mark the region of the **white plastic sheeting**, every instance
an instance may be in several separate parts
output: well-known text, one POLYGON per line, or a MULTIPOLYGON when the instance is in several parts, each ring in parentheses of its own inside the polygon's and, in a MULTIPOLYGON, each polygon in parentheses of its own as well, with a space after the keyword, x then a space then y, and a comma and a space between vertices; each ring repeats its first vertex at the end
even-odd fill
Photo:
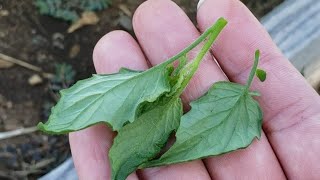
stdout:
POLYGON ((262 19, 262 23, 265 27, 271 36, 274 41, 282 51, 289 60, 295 65, 298 70, 300 70, 313 58, 300 59, 295 57, 300 54, 305 52, 301 51, 313 42, 320 38, 320 0, 287 0, 280 5, 262 19))

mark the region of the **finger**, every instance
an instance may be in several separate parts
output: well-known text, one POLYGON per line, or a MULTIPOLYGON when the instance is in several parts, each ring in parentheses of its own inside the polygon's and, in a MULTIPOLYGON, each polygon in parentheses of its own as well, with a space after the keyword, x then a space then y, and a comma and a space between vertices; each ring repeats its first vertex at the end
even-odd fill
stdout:
POLYGON ((262 95, 259 100, 264 112, 264 129, 270 142, 280 161, 289 179, 310 179, 320 177, 320 169, 318 164, 320 160, 318 153, 320 150, 319 135, 320 125, 319 121, 320 113, 319 114, 320 102, 319 97, 316 93, 306 82, 300 74, 279 51, 272 41, 268 34, 257 20, 243 4, 237 0, 205 0, 199 9, 197 18, 200 29, 203 31, 221 16, 224 16, 229 22, 227 27, 218 40, 212 50, 222 68, 229 78, 233 81, 241 83, 245 83, 253 62, 254 51, 259 48, 262 52, 260 66, 268 72, 267 79, 264 83, 254 83, 252 88, 260 91, 262 95), (215 7, 213 12, 212 7, 215 7))
MULTIPOLYGON (((75 166, 80 179, 110 179, 110 166, 108 158, 108 151, 111 147, 114 134, 111 129, 103 125, 96 125, 89 128, 76 132, 70 134, 69 138, 75 166)), ((104 36, 97 44, 94 50, 93 57, 94 62, 97 73, 116 73, 121 67, 125 67, 137 70, 147 69, 147 64, 141 51, 138 45, 130 35, 121 31, 115 31, 104 36)), ((135 173, 127 179, 138 179, 135 173)))
MULTIPOLYGON (((162 1, 150 0, 137 10, 133 21, 135 33, 143 49, 151 64, 154 65, 160 63, 180 51, 196 39, 199 35, 199 33, 192 23, 179 7, 170 1, 162 1)), ((272 174, 279 175, 281 170, 270 146, 265 138, 263 138, 258 142, 253 144, 252 148, 231 153, 232 155, 228 157, 228 167, 234 168, 241 166, 241 162, 236 161, 240 156, 249 168, 245 169, 249 171, 240 171, 243 173, 249 175, 258 175, 255 177, 262 177, 260 175, 272 174), (259 154, 259 156, 253 156, 250 154, 259 154), (256 167, 257 163, 262 164, 261 166, 256 167), (264 167, 270 167, 271 167, 267 169, 264 167), (257 169, 254 171, 251 169, 257 169)), ((225 76, 217 65, 210 56, 207 56, 200 66, 198 71, 190 83, 183 95, 184 102, 187 103, 191 100, 195 99, 207 91, 212 84, 217 81, 226 80, 225 76)), ((226 173, 234 176, 239 175, 239 170, 232 172, 233 171, 226 173)), ((192 53, 195 54, 196 50, 192 53)))

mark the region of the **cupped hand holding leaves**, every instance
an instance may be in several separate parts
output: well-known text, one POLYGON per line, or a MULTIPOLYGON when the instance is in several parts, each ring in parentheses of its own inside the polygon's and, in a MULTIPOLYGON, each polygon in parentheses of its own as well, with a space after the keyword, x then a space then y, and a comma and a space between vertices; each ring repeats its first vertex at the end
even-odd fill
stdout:
MULTIPOLYGON (((198 36, 215 22, 221 16, 226 18, 229 23, 212 48, 212 56, 206 56, 200 65, 199 69, 182 95, 182 101, 186 108, 190 101, 195 100, 209 90, 208 95, 212 95, 212 101, 206 103, 206 99, 200 99, 192 104, 192 109, 188 115, 183 117, 177 133, 177 142, 172 148, 176 148, 170 156, 170 150, 162 157, 163 161, 153 162, 141 166, 148 167, 158 163, 180 161, 185 157, 199 156, 199 146, 193 145, 193 141, 185 141, 191 133, 197 134, 199 130, 203 131, 201 135, 206 133, 205 127, 194 128, 192 123, 198 118, 207 119, 201 115, 207 113, 204 104, 221 104, 221 109, 217 108, 212 113, 215 118, 229 119, 228 127, 238 128, 232 131, 209 133, 205 136, 192 136, 198 139, 209 138, 202 141, 201 157, 205 157, 211 154, 213 150, 219 152, 250 143, 236 135, 232 134, 248 130, 247 136, 252 136, 260 132, 254 132, 255 128, 243 129, 248 125, 236 125, 236 119, 247 119, 246 123, 250 122, 252 116, 259 116, 259 110, 251 98, 238 92, 247 92, 246 87, 250 87, 251 81, 247 81, 253 62, 253 52, 257 49, 261 49, 260 67, 267 71, 268 77, 264 83, 252 82, 252 89, 257 90, 262 94, 257 98, 264 113, 263 122, 263 131, 260 141, 256 140, 247 148, 223 155, 200 160, 148 169, 140 170, 130 175, 128 179, 234 179, 238 178, 255 179, 285 179, 286 175, 290 179, 315 179, 320 176, 319 156, 320 148, 320 122, 320 100, 318 95, 280 52, 260 24, 240 1, 232 0, 207 0, 200 6, 197 16, 199 32, 179 7, 169 0, 149 0, 141 5, 137 10, 134 16, 134 28, 139 44, 127 33, 120 31, 115 31, 108 34, 101 39, 96 46, 93 56, 96 69, 98 73, 108 74, 118 72, 119 68, 124 67, 136 70, 145 70, 171 57, 194 41, 198 36), (211 88, 213 82, 229 80, 242 84, 250 83, 245 87, 234 84, 231 89, 229 85, 221 83, 211 88), (238 102, 248 105, 240 108, 223 109, 223 107, 229 107, 238 102), (183 154, 174 152, 184 152, 185 146, 194 146, 195 150, 183 154), (223 149, 215 149, 215 144, 210 144, 210 140, 222 143, 223 149), (224 97, 215 97, 216 91, 224 91, 224 97), (239 137, 236 141, 227 141, 234 136, 239 137), (246 112, 239 117, 237 111, 246 112), (192 126, 191 131, 183 131, 188 128, 192 126)), ((107 154, 112 144, 115 134, 110 129, 103 125, 96 125, 89 128, 70 134, 70 142, 75 165, 80 179, 110 179, 111 175, 110 161, 107 154)), ((157 111, 168 112, 162 116, 168 116, 174 120, 181 106, 179 99, 172 99, 160 105, 157 111)), ((119 78, 114 83, 122 82, 122 78, 136 76, 136 72, 129 72, 124 70, 126 75, 119 78)), ((144 113, 137 122, 140 122, 158 112, 144 113)), ((162 83, 162 89, 156 88, 160 95, 166 91, 166 84, 162 83)), ((134 89, 140 91, 153 92, 152 86, 147 89, 134 89)), ((167 126, 170 132, 176 128, 175 123, 167 126)), ((124 119, 130 116, 131 111, 124 111, 124 119)), ((121 121, 117 121, 119 128, 123 125, 121 121)), ((196 49, 190 54, 199 54, 196 49)), ((126 135, 119 133, 118 139, 126 135)), ((156 78, 148 83, 158 82, 156 78)), ((105 113, 102 109, 97 115, 105 113)), ((257 74, 264 74, 259 69, 257 74)), ((117 103, 116 101, 100 103, 117 103)), ((148 133, 144 138, 148 141, 148 133)), ((146 147, 148 153, 151 147, 146 147)), ((116 161, 122 161, 119 156, 116 161)), ((111 150, 110 153, 118 153, 111 150)), ((143 98, 153 98, 148 96, 143 98)))

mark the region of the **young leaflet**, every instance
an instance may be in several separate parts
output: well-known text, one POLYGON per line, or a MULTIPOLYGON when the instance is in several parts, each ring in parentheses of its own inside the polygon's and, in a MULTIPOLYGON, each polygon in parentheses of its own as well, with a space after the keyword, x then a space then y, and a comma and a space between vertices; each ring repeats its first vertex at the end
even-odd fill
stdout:
POLYGON ((124 180, 130 174, 139 168, 144 168, 171 164, 199 159, 209 156, 218 155, 238 149, 247 147, 253 139, 261 136, 262 112, 258 103, 251 97, 259 95, 259 92, 248 91, 256 74, 262 82, 266 79, 266 74, 263 70, 257 69, 260 51, 256 51, 254 64, 246 86, 230 82, 216 82, 205 95, 191 103, 192 110, 183 116, 182 105, 180 96, 197 70, 203 58, 227 23, 225 19, 221 18, 193 43, 175 56, 164 62, 143 72, 139 72, 127 69, 121 69, 118 73, 106 75, 95 75, 88 79, 80 81, 70 88, 61 92, 61 98, 57 105, 52 109, 52 113, 47 123, 38 125, 39 129, 47 133, 58 134, 80 130, 98 123, 105 123, 118 133, 109 152, 109 157, 112 170, 112 180, 124 180), (176 130, 176 141, 170 149, 157 159, 161 151, 167 142, 169 137, 176 130), (192 61, 187 62, 187 54, 202 42, 204 43, 200 51, 192 61), (173 63, 179 60, 179 66, 174 68, 173 63))

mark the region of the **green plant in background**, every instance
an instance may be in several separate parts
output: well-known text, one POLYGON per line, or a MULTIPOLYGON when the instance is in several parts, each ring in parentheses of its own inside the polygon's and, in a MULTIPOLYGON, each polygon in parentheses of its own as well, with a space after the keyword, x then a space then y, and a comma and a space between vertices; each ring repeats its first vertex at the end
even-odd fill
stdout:
POLYGON ((56 64, 55 67, 55 72, 54 76, 50 79, 51 86, 53 91, 59 91, 63 89, 65 89, 69 87, 74 83, 75 79, 76 72, 70 64, 62 63, 60 64, 56 64))
POLYGON ((43 105, 42 110, 42 114, 44 119, 48 119, 51 113, 51 110, 54 105, 54 103, 58 102, 60 98, 59 91, 68 88, 75 82, 75 78, 76 72, 70 64, 62 63, 58 63, 56 64, 55 65, 55 72, 53 76, 49 80, 49 93, 52 98, 53 98, 54 102, 50 100, 46 100, 43 105))
POLYGON ((191 102, 191 110, 184 115, 180 96, 198 69, 201 62, 215 40, 227 23, 225 19, 221 18, 193 43, 175 56, 160 64, 142 72, 122 68, 117 74, 94 75, 90 79, 81 80, 68 89, 61 91, 61 98, 54 108, 48 122, 38 124, 39 129, 47 133, 60 134, 79 130, 101 122, 110 126, 113 130, 118 132, 113 144, 109 152, 109 157, 112 170, 112 180, 124 180, 130 174, 138 169, 184 162, 222 154, 246 147, 256 138, 261 137, 262 112, 258 102, 254 100, 252 96, 259 96, 259 92, 249 91, 255 74, 263 82, 267 74, 262 70, 257 68, 260 53, 256 50, 253 66, 247 82, 245 85, 225 81, 214 83, 207 93, 197 100, 191 102), (167 142, 171 132, 176 132, 176 141, 171 148, 159 157, 160 152, 167 142), (203 45, 196 57, 191 61, 187 61, 188 53, 199 44, 203 45), (177 68, 173 67, 173 62, 180 62, 177 68))
MULTIPOLYGON (((64 63, 59 63, 55 65, 55 73, 53 77, 49 80, 49 91, 52 97, 57 103, 60 98, 59 91, 70 87, 75 81, 75 75, 76 73, 72 66, 68 64, 64 63)), ((50 114, 50 110, 49 112, 46 114, 50 114)))
POLYGON ((35 0, 35 5, 38 7, 41 14, 52 16, 56 18, 62 19, 68 21, 75 21, 79 18, 81 13, 85 11, 92 11, 101 10, 106 8, 111 4, 111 0, 35 0))

